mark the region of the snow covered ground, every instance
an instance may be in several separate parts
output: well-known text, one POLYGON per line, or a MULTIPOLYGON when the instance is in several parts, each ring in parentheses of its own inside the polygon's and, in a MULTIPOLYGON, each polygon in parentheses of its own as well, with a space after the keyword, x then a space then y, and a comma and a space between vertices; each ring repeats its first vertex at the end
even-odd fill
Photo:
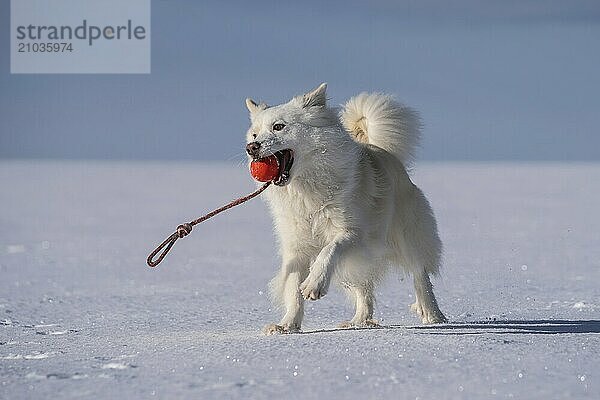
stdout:
POLYGON ((393 275, 379 291, 376 315, 384 329, 336 330, 335 325, 353 313, 340 292, 333 290, 322 300, 308 304, 304 334, 265 337, 259 333, 263 325, 279 320, 267 297, 267 283, 278 265, 270 222, 263 203, 257 199, 198 226, 189 237, 180 240, 164 262, 154 270, 145 265, 146 254, 178 225, 254 189, 245 168, 228 165, 192 163, 50 162, 1 161, 0 170, 0 398, 253 398, 405 398, 409 399, 474 398, 599 398, 600 384, 600 164, 418 164, 413 180, 426 191, 436 212, 446 251, 443 278, 435 282, 439 302, 452 323, 433 327, 422 327, 408 309, 413 294, 409 282, 393 275))

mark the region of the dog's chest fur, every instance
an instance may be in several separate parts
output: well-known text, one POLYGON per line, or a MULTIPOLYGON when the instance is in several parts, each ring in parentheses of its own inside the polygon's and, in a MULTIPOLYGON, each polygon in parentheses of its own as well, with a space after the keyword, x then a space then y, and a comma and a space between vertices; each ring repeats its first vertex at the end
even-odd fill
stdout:
POLYGON ((340 192, 340 186, 323 182, 315 184, 316 180, 298 180, 285 187, 275 189, 268 194, 267 198, 275 219, 276 228, 282 239, 286 237, 294 237, 302 241, 309 241, 316 245, 323 245, 332 240, 334 236, 348 227, 348 221, 341 205, 343 196, 340 192))

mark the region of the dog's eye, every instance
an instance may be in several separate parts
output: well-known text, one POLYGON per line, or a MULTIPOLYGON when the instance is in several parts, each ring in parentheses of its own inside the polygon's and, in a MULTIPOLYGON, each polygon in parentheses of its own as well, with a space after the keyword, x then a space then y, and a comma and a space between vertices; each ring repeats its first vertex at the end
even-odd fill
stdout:
POLYGON ((285 125, 281 123, 277 123, 273 125, 273 130, 276 131, 281 131, 285 126, 285 125))

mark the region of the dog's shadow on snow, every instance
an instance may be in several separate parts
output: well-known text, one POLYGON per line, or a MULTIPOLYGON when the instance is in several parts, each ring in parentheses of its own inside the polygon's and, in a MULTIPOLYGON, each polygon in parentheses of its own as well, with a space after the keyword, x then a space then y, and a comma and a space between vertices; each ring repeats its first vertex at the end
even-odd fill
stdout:
POLYGON ((452 322, 443 324, 431 325, 413 325, 409 326, 399 325, 384 325, 373 327, 340 328, 309 330, 301 332, 301 334, 312 334, 334 332, 341 332, 363 330, 403 330, 418 334, 453 335, 505 334, 567 334, 600 333, 600 320, 494 320, 492 321, 460 322, 452 322))

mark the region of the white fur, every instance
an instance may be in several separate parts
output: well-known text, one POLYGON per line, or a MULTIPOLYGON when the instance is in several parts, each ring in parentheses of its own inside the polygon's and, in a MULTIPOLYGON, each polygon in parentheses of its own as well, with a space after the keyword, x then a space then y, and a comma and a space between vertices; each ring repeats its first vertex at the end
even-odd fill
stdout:
POLYGON ((442 248, 433 214, 425 195, 411 182, 404 165, 410 161, 419 137, 419 120, 416 113, 383 94, 361 94, 349 100, 340 115, 326 105, 326 84, 284 104, 272 107, 246 100, 252 122, 246 141, 261 143, 261 157, 286 148, 294 151, 294 160, 288 184, 282 187, 272 186, 263 193, 273 215, 275 227, 280 243, 282 267, 271 283, 273 299, 286 311, 279 324, 266 325, 265 334, 300 331, 304 310, 303 304, 306 299, 316 300, 326 295, 333 280, 344 288, 357 308, 354 317, 341 326, 373 326, 374 288, 389 268, 400 268, 414 277, 416 301, 411 307, 421 318, 423 323, 438 323, 446 321, 436 302, 429 277, 438 273, 442 248), (274 123, 283 123, 286 128, 277 132, 272 129, 274 123))
POLYGON ((377 146, 393 154, 406 166, 411 162, 414 156, 414 151, 420 139, 420 123, 417 113, 413 110, 394 101, 392 97, 388 95, 375 93, 374 94, 362 93, 348 100, 341 114, 341 119, 344 127, 356 141, 377 146))

